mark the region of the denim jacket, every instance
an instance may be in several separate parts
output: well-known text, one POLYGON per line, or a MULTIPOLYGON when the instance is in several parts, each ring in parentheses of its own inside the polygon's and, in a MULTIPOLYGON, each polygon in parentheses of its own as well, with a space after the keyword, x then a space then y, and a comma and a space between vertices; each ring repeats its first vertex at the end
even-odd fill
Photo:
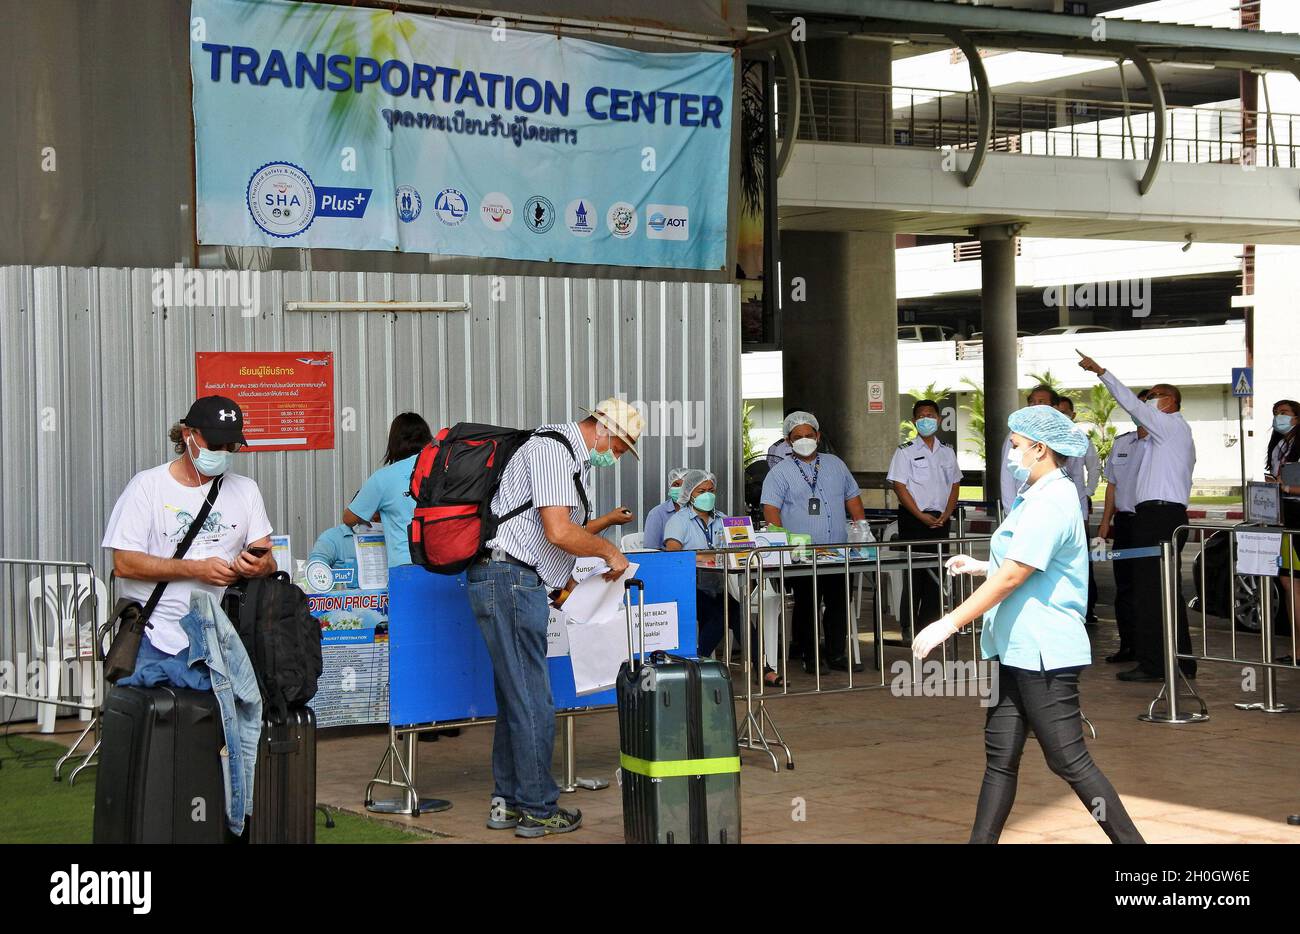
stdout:
POLYGON ((255 765, 262 726, 262 701, 252 663, 234 627, 211 594, 195 592, 191 598, 190 612, 179 621, 189 639, 189 666, 201 661, 206 663, 220 708, 229 759, 224 776, 226 787, 226 817, 229 830, 237 836, 242 834, 247 815, 252 814, 255 765))

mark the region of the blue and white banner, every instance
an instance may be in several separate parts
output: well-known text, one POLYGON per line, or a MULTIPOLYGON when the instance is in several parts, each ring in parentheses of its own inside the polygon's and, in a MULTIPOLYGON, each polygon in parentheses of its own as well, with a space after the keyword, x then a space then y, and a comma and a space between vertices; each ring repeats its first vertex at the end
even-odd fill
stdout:
POLYGON ((578 263, 717 270, 726 268, 729 161, 732 117, 733 55, 719 52, 647 53, 513 28, 363 8, 262 0, 192 0, 191 34, 199 242, 209 244, 414 252, 578 263))

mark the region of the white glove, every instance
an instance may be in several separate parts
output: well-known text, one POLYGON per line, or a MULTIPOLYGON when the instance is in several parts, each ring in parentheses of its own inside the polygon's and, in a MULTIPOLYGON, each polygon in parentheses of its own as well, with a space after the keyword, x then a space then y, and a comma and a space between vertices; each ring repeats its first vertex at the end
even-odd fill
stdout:
POLYGON ((987 576, 989 563, 976 559, 964 554, 960 554, 948 559, 944 567, 951 575, 960 575, 967 574, 977 576, 987 576))
POLYGON ((912 653, 915 658, 923 659, 938 646, 960 630, 948 615, 927 626, 916 635, 912 644, 912 653))

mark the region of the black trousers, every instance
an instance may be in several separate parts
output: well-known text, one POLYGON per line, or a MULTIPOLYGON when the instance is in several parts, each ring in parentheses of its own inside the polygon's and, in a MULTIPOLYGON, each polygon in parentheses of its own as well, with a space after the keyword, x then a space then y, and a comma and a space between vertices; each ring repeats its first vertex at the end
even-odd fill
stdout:
MULTIPOLYGON (((933 570, 918 568, 913 570, 904 587, 905 598, 900 609, 902 616, 899 622, 904 633, 909 633, 908 605, 913 608, 916 632, 942 616, 939 581, 943 578, 933 570)), ((951 519, 939 528, 931 528, 923 524, 908 511, 900 507, 898 511, 899 539, 904 541, 915 540, 946 540, 949 536, 951 519)), ((911 550, 916 557, 939 552, 937 547, 917 546, 911 550)), ((927 511, 927 515, 940 516, 938 511, 927 511)))
MULTIPOLYGON (((1131 560, 1134 600, 1134 648, 1140 667, 1148 673, 1160 675, 1164 673, 1160 560, 1156 557, 1131 560)), ((1186 506, 1145 502, 1138 504, 1133 529, 1133 547, 1150 547, 1171 540, 1174 530, 1188 522, 1186 506)), ((1182 535, 1175 549, 1177 590, 1175 603, 1177 646, 1179 653, 1190 653, 1191 647, 1186 604, 1182 594, 1181 553, 1186 537, 1182 535)), ((1190 677, 1196 673, 1195 660, 1179 662, 1183 673, 1190 677)))
MULTIPOLYGON (((1134 560, 1119 560, 1111 563, 1115 586, 1114 609, 1121 651, 1133 651, 1135 646, 1134 625, 1134 560)), ((1116 511, 1112 519, 1114 548, 1118 550, 1133 547, 1133 536, 1136 514, 1116 511)))
MULTIPOLYGON (((818 600, 825 608, 822 624, 825 633, 826 647, 822 659, 837 659, 845 656, 848 630, 847 607, 843 573, 828 572, 819 574, 817 580, 818 600)), ((813 646, 817 640, 817 609, 813 601, 813 583, 810 577, 790 579, 794 603, 790 656, 813 659, 813 646)))
POLYGON ((1034 671, 999 665, 997 703, 988 710, 985 732, 986 766, 970 843, 997 843, 1015 799, 1020 761, 1028 731, 1032 729, 1050 769, 1058 776, 1065 779, 1113 843, 1145 843, 1113 787, 1093 761, 1084 740, 1078 686, 1080 668, 1034 671))
MULTIPOLYGON (((697 589, 697 608, 698 632, 697 655, 702 658, 711 656, 721 642, 724 634, 724 614, 728 617, 730 627, 738 643, 743 646, 743 636, 741 626, 745 620, 739 602, 724 593, 711 593, 697 589), (724 611, 724 599, 728 605, 724 611)), ((751 654, 757 659, 757 637, 751 633, 751 654)))

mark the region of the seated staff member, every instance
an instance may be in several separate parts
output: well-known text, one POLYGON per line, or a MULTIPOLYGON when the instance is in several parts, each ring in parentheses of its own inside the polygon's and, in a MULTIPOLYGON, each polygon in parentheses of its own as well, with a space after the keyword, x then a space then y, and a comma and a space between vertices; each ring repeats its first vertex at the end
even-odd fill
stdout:
POLYGON ((668 472, 668 499, 657 505, 647 514, 644 532, 643 544, 645 548, 660 549, 664 547, 664 531, 666 523, 680 508, 679 501, 683 476, 688 470, 683 467, 676 467, 668 472))
MULTIPOLYGON (((1136 503, 1136 478, 1145 449, 1146 428, 1138 427, 1136 431, 1125 432, 1115 439, 1105 467, 1107 482, 1104 508, 1098 534, 1100 538, 1112 541, 1114 549, 1132 548, 1136 503)), ((1112 562, 1111 566, 1115 584, 1114 608, 1120 643, 1118 651, 1104 658, 1107 663, 1123 663, 1136 661, 1134 646, 1133 561, 1125 559, 1112 562)), ((1144 390, 1137 395, 1139 400, 1145 401, 1148 391, 1144 390)))
MULTIPOLYGON (((717 548, 724 541, 723 514, 716 509, 716 478, 707 471, 691 469, 685 472, 682 484, 681 509, 670 518, 664 532, 664 551, 699 551, 717 548)), ((740 628, 743 610, 737 600, 725 594, 725 574, 707 572, 697 577, 697 614, 699 629, 697 654, 702 657, 712 656, 724 635, 724 615, 730 622, 730 626, 738 641, 744 641, 740 628), (724 597, 729 603, 724 612, 724 597)), ((764 679, 768 685, 778 687, 784 683, 772 668, 764 668, 764 679)), ((751 633, 751 650, 754 660, 758 657, 757 637, 751 633)))
MULTIPOLYGON (((903 541, 922 540, 945 540, 949 537, 950 519, 958 501, 962 474, 954 450, 936 438, 941 414, 937 402, 919 399, 913 406, 912 419, 918 434, 917 438, 899 446, 892 458, 887 475, 898 498, 898 538, 903 541)), ((907 632, 914 633, 913 624, 922 625, 942 612, 937 574, 928 569, 920 568, 913 571, 908 601, 913 611, 912 616, 904 609, 899 623, 907 632)), ((912 549, 919 554, 938 550, 928 547, 912 549)))
MULTIPOLYGON (((1083 456, 1067 458, 1064 468, 1067 474, 1073 481, 1079 494, 1085 530, 1088 530, 1092 507, 1092 499, 1100 480, 1100 457, 1090 437, 1087 450, 1083 456)), ((1088 580, 1089 586, 1087 611, 1085 620, 1088 625, 1096 625, 1095 607, 1097 599, 1097 589, 1094 572, 1090 562, 1088 580)), ((1077 421, 1073 399, 1061 394, 1056 407, 1073 422, 1077 421)))
MULTIPOLYGON (((1266 479, 1270 482, 1282 484, 1282 472, 1286 466, 1300 461, 1300 403, 1293 400, 1280 400, 1274 404, 1272 430, 1266 456, 1266 479)), ((1289 593, 1291 603, 1288 623, 1300 620, 1300 586, 1293 586, 1294 573, 1300 571, 1300 557, 1297 553, 1295 536, 1285 535, 1282 540, 1280 581, 1283 589, 1289 593)), ((1283 523, 1286 528, 1300 528, 1300 485, 1281 485, 1283 523)), ((1277 662, 1295 664, 1291 656, 1285 655, 1278 658, 1277 662)))
POLYGON ((353 586, 358 585, 355 534, 367 532, 377 527, 380 520, 379 514, 375 513, 369 522, 363 522, 354 527, 341 523, 322 532, 315 542, 307 559, 308 564, 314 561, 324 562, 334 569, 351 570, 353 586))
POLYGON ((409 494, 412 473, 419 453, 433 437, 427 423, 419 414, 409 412, 400 414, 392 420, 382 466, 369 477, 343 513, 342 523, 353 528, 365 521, 362 517, 378 516, 384 532, 388 569, 411 563, 408 535, 409 526, 414 515, 415 501, 409 494))
POLYGON ((913 656, 921 660, 959 630, 982 615, 981 655, 998 663, 999 697, 987 714, 985 730, 986 766, 970 843, 997 843, 1014 802, 1019 764, 1028 732, 1033 731, 1051 771, 1067 781, 1113 843, 1144 843, 1116 791, 1094 763, 1083 738, 1078 675, 1092 660, 1083 618, 1086 602, 1087 535, 1081 519, 1076 490, 1060 468, 1065 458, 1085 453, 1085 437, 1054 407, 1021 408, 1007 419, 1012 436, 1012 464, 1023 491, 990 539, 990 560, 985 563, 960 554, 947 562, 950 572, 986 575, 988 579, 949 614, 924 629, 913 643, 913 656))
MULTIPOLYGON (((846 464, 835 455, 817 452, 821 436, 817 419, 810 412, 796 411, 787 417, 782 427, 793 454, 773 466, 764 481, 761 498, 766 523, 809 535, 814 545, 842 543, 846 537, 847 518, 865 520, 859 487, 846 464)), ((837 577, 830 586, 819 579, 818 595, 825 608, 823 623, 826 635, 827 654, 820 654, 821 662, 839 670, 849 669, 847 605, 842 581, 837 577)), ((813 580, 809 577, 791 580, 795 605, 790 657, 802 657, 805 672, 812 673, 817 656, 819 608, 813 605, 813 580)), ((861 663, 852 663, 853 671, 861 671, 861 663)))
MULTIPOLYGON (((1001 462, 1000 485, 1002 512, 1004 516, 1008 513, 1018 494, 1019 482, 1015 480, 1013 473, 1008 466, 1011 446, 1009 436, 1002 447, 1001 462)), ((1032 388, 1027 395, 1026 406, 1057 406, 1061 397, 1049 386, 1041 384, 1032 388)))
MULTIPOLYGON (((1181 412, 1181 392, 1171 384, 1157 384, 1148 390, 1145 404, 1094 359, 1080 353, 1079 367, 1097 374, 1101 381, 1135 422, 1148 430, 1147 446, 1137 475, 1134 547, 1152 547, 1173 539, 1175 530, 1189 523, 1187 513, 1196 454, 1191 428, 1181 412)), ((1159 557, 1135 559, 1133 570, 1137 668, 1117 673, 1118 680, 1138 682, 1164 681, 1161 575, 1159 557)), ((1176 643, 1178 654, 1192 654, 1186 603, 1182 595, 1181 567, 1175 569, 1176 590, 1176 643)), ((1196 660, 1180 660, 1179 666, 1185 677, 1195 678, 1197 667, 1196 660)), ((1182 535, 1175 544, 1176 565, 1187 537, 1182 535)))

